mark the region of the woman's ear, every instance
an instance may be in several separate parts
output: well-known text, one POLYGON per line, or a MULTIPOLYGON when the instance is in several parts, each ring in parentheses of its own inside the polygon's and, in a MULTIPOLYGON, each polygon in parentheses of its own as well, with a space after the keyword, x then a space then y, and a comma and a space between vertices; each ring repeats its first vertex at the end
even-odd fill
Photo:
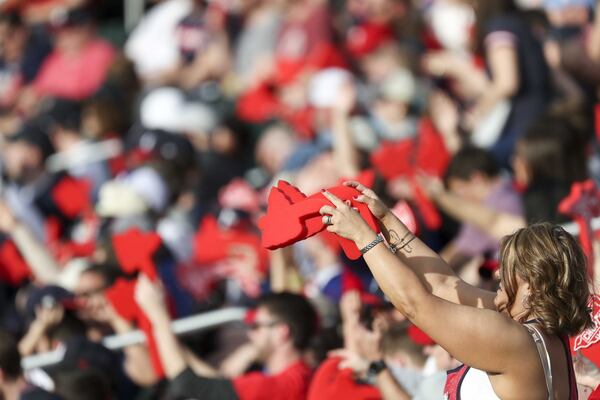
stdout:
POLYGON ((522 302, 523 308, 527 309, 528 311, 531 307, 529 302, 530 294, 530 288, 529 283, 524 283, 521 290, 522 292, 522 302))

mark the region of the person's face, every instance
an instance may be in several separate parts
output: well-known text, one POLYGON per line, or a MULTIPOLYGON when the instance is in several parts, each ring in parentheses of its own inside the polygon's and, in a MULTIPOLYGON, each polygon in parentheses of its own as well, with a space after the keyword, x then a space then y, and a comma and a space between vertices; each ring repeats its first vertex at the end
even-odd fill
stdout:
POLYGON ((74 293, 79 297, 88 297, 99 293, 106 288, 106 284, 105 280, 103 276, 95 272, 83 272, 80 276, 74 289, 74 293))
POLYGON ((259 354, 259 359, 264 361, 268 355, 270 355, 283 341, 284 332, 283 331, 284 327, 282 323, 272 316, 268 310, 260 306, 257 311, 254 322, 252 323, 248 332, 248 337, 250 341, 256 348, 259 354))
POLYGON ((517 288, 513 304, 509 307, 509 298, 505 288, 506 288, 506 283, 502 277, 500 268, 496 273, 496 275, 500 280, 499 287, 494 301, 497 311, 508 316, 516 321, 520 321, 529 315, 530 310, 526 306, 526 300, 529 294, 529 284, 526 282, 517 274, 516 278, 517 288))
POLYGON ((450 178, 448 181, 448 186, 451 192, 460 197, 464 199, 475 200, 480 200, 476 188, 477 183, 472 179, 450 178))
POLYGON ((40 175, 43 170, 43 156, 39 148, 23 141, 8 143, 3 154, 3 158, 5 169, 10 180, 20 183, 28 183, 34 180, 40 175))
POLYGON ((81 50, 91 37, 91 27, 87 25, 80 25, 76 26, 73 26, 61 28, 57 31, 55 38, 55 44, 57 48, 64 52, 70 52, 77 53, 81 50))
POLYGON ((4 58, 8 61, 15 62, 19 61, 23 53, 24 48, 26 43, 27 33, 24 28, 11 28, 8 35, 7 39, 4 45, 4 58))
POLYGON ((289 134, 278 127, 274 127, 265 132, 259 141, 256 151, 256 160, 263 168, 271 174, 274 174, 280 171, 288 157, 291 155, 295 147, 294 141, 289 134))

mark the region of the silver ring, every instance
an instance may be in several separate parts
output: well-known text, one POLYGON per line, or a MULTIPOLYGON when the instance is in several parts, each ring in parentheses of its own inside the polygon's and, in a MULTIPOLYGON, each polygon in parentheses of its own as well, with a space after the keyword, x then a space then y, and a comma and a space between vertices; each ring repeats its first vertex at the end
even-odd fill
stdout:
POLYGON ((327 225, 331 225, 332 224, 331 222, 332 216, 330 215, 326 215, 326 220, 325 224, 327 225))

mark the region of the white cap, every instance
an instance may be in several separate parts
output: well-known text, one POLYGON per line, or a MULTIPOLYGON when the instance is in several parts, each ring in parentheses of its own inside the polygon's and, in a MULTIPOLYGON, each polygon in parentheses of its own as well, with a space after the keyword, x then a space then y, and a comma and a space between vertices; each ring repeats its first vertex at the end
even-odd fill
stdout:
POLYGON ((161 212, 168 206, 169 194, 169 190, 166 184, 160 175, 153 169, 149 167, 143 167, 135 170, 125 177, 107 182, 100 188, 99 199, 96 209, 99 215, 107 217, 120 217, 143 214, 150 210, 157 212, 161 212))
POLYGON ((193 102, 187 102, 183 93, 179 89, 167 87, 152 90, 142 101, 140 108, 140 119, 143 126, 149 129, 157 129, 179 133, 188 133, 192 134, 199 133, 209 133, 216 127, 218 122, 215 112, 209 107, 201 103, 193 102))
POLYGON ((117 180, 113 180, 102 185, 99 192, 99 199, 96 208, 98 215, 105 217, 121 217, 144 214, 149 210, 149 206, 146 204, 141 196, 121 181, 117 180))
POLYGON ((338 98, 339 91, 343 84, 352 81, 352 74, 345 70, 340 68, 327 68, 316 73, 312 78, 309 85, 308 98, 311 105, 318 108, 328 108, 333 106, 338 98))
POLYGON ((124 178, 124 183, 139 195, 152 210, 159 212, 163 211, 167 207, 169 198, 169 190, 164 180, 153 168, 147 167, 141 167, 143 168, 136 169, 124 178))

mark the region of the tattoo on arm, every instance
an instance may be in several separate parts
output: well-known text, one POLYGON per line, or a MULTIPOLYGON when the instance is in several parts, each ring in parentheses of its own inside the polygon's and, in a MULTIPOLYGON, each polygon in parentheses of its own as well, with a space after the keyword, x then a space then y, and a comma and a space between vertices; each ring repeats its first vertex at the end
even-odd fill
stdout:
POLYGON ((416 237, 410 231, 406 232, 402 238, 398 234, 395 230, 389 230, 389 238, 390 236, 389 244, 390 250, 395 254, 400 250, 405 252, 409 254, 414 250, 410 244, 416 237))

